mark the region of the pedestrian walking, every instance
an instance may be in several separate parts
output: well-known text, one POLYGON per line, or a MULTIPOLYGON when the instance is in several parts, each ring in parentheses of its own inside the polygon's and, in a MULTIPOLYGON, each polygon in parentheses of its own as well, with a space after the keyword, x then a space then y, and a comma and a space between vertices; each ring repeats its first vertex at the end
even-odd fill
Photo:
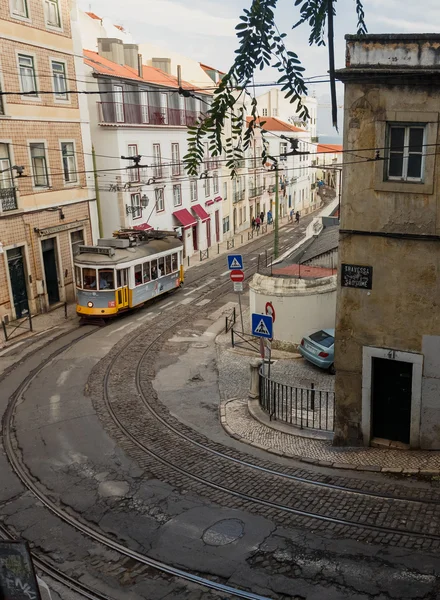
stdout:
POLYGON ((269 210, 267 214, 267 221, 269 225, 272 224, 272 214, 270 210, 269 210))
POLYGON ((296 223, 300 224, 299 223, 300 219, 300 215, 299 211, 297 211, 295 217, 296 223))
POLYGON ((260 214, 261 224, 264 224, 264 213, 263 210, 260 214))
POLYGON ((255 217, 252 217, 251 223, 252 229, 253 232, 255 229, 256 224, 256 220, 255 217))
POLYGON ((255 221, 256 222, 256 226, 257 232, 259 231, 260 227, 261 221, 260 217, 257 217, 255 221))

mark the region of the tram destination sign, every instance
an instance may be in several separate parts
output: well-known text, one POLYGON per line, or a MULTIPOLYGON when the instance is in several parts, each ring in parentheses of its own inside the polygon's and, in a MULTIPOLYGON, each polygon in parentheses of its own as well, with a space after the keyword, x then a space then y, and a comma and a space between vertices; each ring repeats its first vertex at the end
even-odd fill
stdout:
POLYGON ((372 288, 373 266, 368 266, 341 264, 341 286, 355 288, 371 290, 372 288))
POLYGON ((111 256, 109 257, 114 256, 116 250, 112 247, 102 246, 88 246, 82 245, 80 246, 79 247, 80 253, 86 253, 106 255, 111 256))

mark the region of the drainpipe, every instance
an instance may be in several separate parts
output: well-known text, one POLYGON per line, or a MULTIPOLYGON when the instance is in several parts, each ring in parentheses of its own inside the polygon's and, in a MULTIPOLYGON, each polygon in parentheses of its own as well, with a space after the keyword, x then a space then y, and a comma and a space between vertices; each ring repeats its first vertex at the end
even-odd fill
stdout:
POLYGON ((102 215, 101 211, 100 196, 98 177, 96 165, 96 158, 94 146, 92 146, 92 152, 93 170, 94 174, 95 192, 97 207, 98 219, 99 233, 99 237, 103 239, 102 215))

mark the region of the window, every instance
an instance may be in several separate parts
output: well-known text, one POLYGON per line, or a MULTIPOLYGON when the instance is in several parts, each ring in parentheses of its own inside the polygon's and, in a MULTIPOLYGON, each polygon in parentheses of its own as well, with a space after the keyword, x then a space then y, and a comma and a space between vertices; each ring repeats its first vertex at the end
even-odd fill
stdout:
POLYGON ((214 194, 217 194, 219 190, 219 184, 218 173, 214 173, 213 176, 213 190, 214 194))
POLYGON ((277 117, 278 115, 278 110, 277 108, 273 108, 272 111, 272 115, 273 117, 277 117))
POLYGON ((143 282, 146 283, 150 281, 151 279, 150 266, 150 262, 147 262, 143 264, 143 282))
POLYGON ((180 121, 180 125, 186 125, 186 106, 185 97, 179 95, 179 103, 180 121))
POLYGON ((224 182, 223 188, 224 188, 223 196, 223 200, 226 200, 228 196, 228 186, 227 182, 224 182))
POLYGON ((205 180, 205 197, 209 197, 211 192, 210 191, 210 180, 211 179, 207 178, 205 180))
POLYGON ((84 245, 84 231, 82 230, 78 230, 80 231, 75 231, 70 233, 71 239, 71 245, 73 257, 79 254, 79 246, 84 245))
POLYGON ((397 124, 388 126, 388 155, 386 163, 386 173, 387 179, 405 181, 422 181, 424 173, 424 149, 425 127, 420 125, 404 125, 397 124))
POLYGON ((280 156, 280 161, 287 161, 287 159, 286 154, 288 149, 287 144, 287 142, 282 142, 281 141, 279 150, 280 156))
POLYGON ((178 254, 176 253, 175 252, 172 256, 172 261, 171 266, 172 272, 174 272, 178 271, 178 254))
POLYGON ((35 68, 34 64, 34 60, 32 56, 18 55, 19 71, 21 92, 24 94, 34 95, 37 96, 37 88, 35 68))
POLYGON ((141 199, 141 195, 138 193, 135 194, 131 194, 132 219, 136 219, 142 217, 141 199))
POLYGON ((180 206, 181 206, 182 202, 181 195, 181 186, 180 184, 178 185, 173 185, 173 202, 175 207, 180 206))
POLYGON ((49 187, 49 182, 47 166, 46 153, 44 143, 29 143, 31 158, 34 181, 34 187, 49 187))
POLYGON ((151 260, 151 279, 154 280, 158 278, 157 265, 157 260, 153 260, 152 262, 151 260))
POLYGON ((165 257, 165 272, 167 275, 171 273, 172 272, 171 265, 171 255, 169 255, 165 257))
POLYGON ((223 218, 223 232, 224 234, 228 232, 230 227, 229 220, 229 216, 223 218))
POLYGON ((246 219, 246 205, 243 209, 243 220, 245 223, 246 219))
POLYGON ((84 289, 95 290, 97 289, 96 282, 96 270, 91 268, 85 268, 84 266, 83 271, 83 286, 82 286, 84 289))
POLYGON ((99 269, 99 290, 114 290, 114 273, 113 269, 99 269))
POLYGON ((135 283, 136 286, 141 285, 143 282, 143 268, 142 264, 137 264, 139 265, 135 265, 134 269, 135 283))
POLYGON ((0 213, 11 210, 15 210, 18 208, 13 178, 13 174, 11 167, 9 145, 4 143, 0 143, 0 213))
POLYGON ((79 266, 75 266, 75 282, 77 287, 81 288, 82 286, 81 269, 79 266))
POLYGON ((262 116, 267 117, 268 115, 268 110, 267 108, 263 108, 262 111, 262 116))
POLYGON ((72 183, 77 182, 78 178, 76 163, 74 144, 73 142, 62 142, 61 146, 64 179, 64 183, 72 183))
POLYGON ((52 61, 51 64, 52 65, 53 83, 55 98, 60 99, 67 100, 68 98, 67 92, 65 64, 61 62, 52 61))
POLYGON ((144 124, 148 124, 149 122, 149 105, 148 92, 145 90, 141 90, 140 93, 141 118, 142 123, 144 124))
POLYGON ((168 98, 167 93, 160 93, 160 113, 161 123, 167 125, 168 123, 168 98))
POLYGON ((190 190, 191 202, 193 202, 197 201, 198 197, 198 191, 197 180, 196 180, 192 179, 194 180, 190 180, 190 190))
POLYGON ((61 24, 60 12, 58 0, 45 0, 45 10, 46 22, 48 26, 60 28, 61 24))
POLYGON ((165 275, 165 270, 164 257, 162 257, 158 259, 158 277, 161 277, 165 275))
POLYGON ((124 103, 123 86, 114 85, 113 88, 114 103, 115 117, 115 122, 119 123, 125 121, 124 108, 124 103))
POLYGON ((28 8, 27 4, 27 0, 12 0, 12 15, 14 16, 18 16, 24 18, 28 18, 29 16, 28 8))
POLYGON ((181 174, 180 159, 180 155, 179 144, 177 143, 172 143, 171 147, 172 153, 172 175, 174 176, 178 176, 181 174))
POLYGON ((161 151, 160 144, 153 144, 154 165, 153 169, 153 173, 154 177, 158 177, 158 178, 162 177, 161 153, 161 151))
POLYGON ((164 211, 164 189, 162 188, 156 188, 155 190, 156 210, 158 212, 164 211))
MULTIPOLYGON (((130 168, 128 168, 128 178, 130 183, 135 183, 140 181, 140 175, 139 168, 133 168, 134 164, 134 161, 130 161, 130 168)), ((136 144, 129 144, 128 147, 128 157, 138 156, 138 149, 136 144)))
MULTIPOLYGON (((4 97, 0 95, 0 115, 5 115, 5 109, 3 97, 4 99, 4 97)), ((3 90, 2 83, 0 79, 0 92, 4 91, 3 90)))

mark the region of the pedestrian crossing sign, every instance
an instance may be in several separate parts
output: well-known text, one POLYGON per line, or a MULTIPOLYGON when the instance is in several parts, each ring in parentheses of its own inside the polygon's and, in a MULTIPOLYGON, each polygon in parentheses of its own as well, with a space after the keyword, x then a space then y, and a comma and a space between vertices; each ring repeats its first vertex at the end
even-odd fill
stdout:
POLYGON ((228 266, 229 270, 243 270, 243 259, 242 255, 228 255, 228 266))
POLYGON ((272 339, 273 337, 273 321, 271 315, 265 315, 256 313, 252 313, 252 335, 258 337, 272 339))

